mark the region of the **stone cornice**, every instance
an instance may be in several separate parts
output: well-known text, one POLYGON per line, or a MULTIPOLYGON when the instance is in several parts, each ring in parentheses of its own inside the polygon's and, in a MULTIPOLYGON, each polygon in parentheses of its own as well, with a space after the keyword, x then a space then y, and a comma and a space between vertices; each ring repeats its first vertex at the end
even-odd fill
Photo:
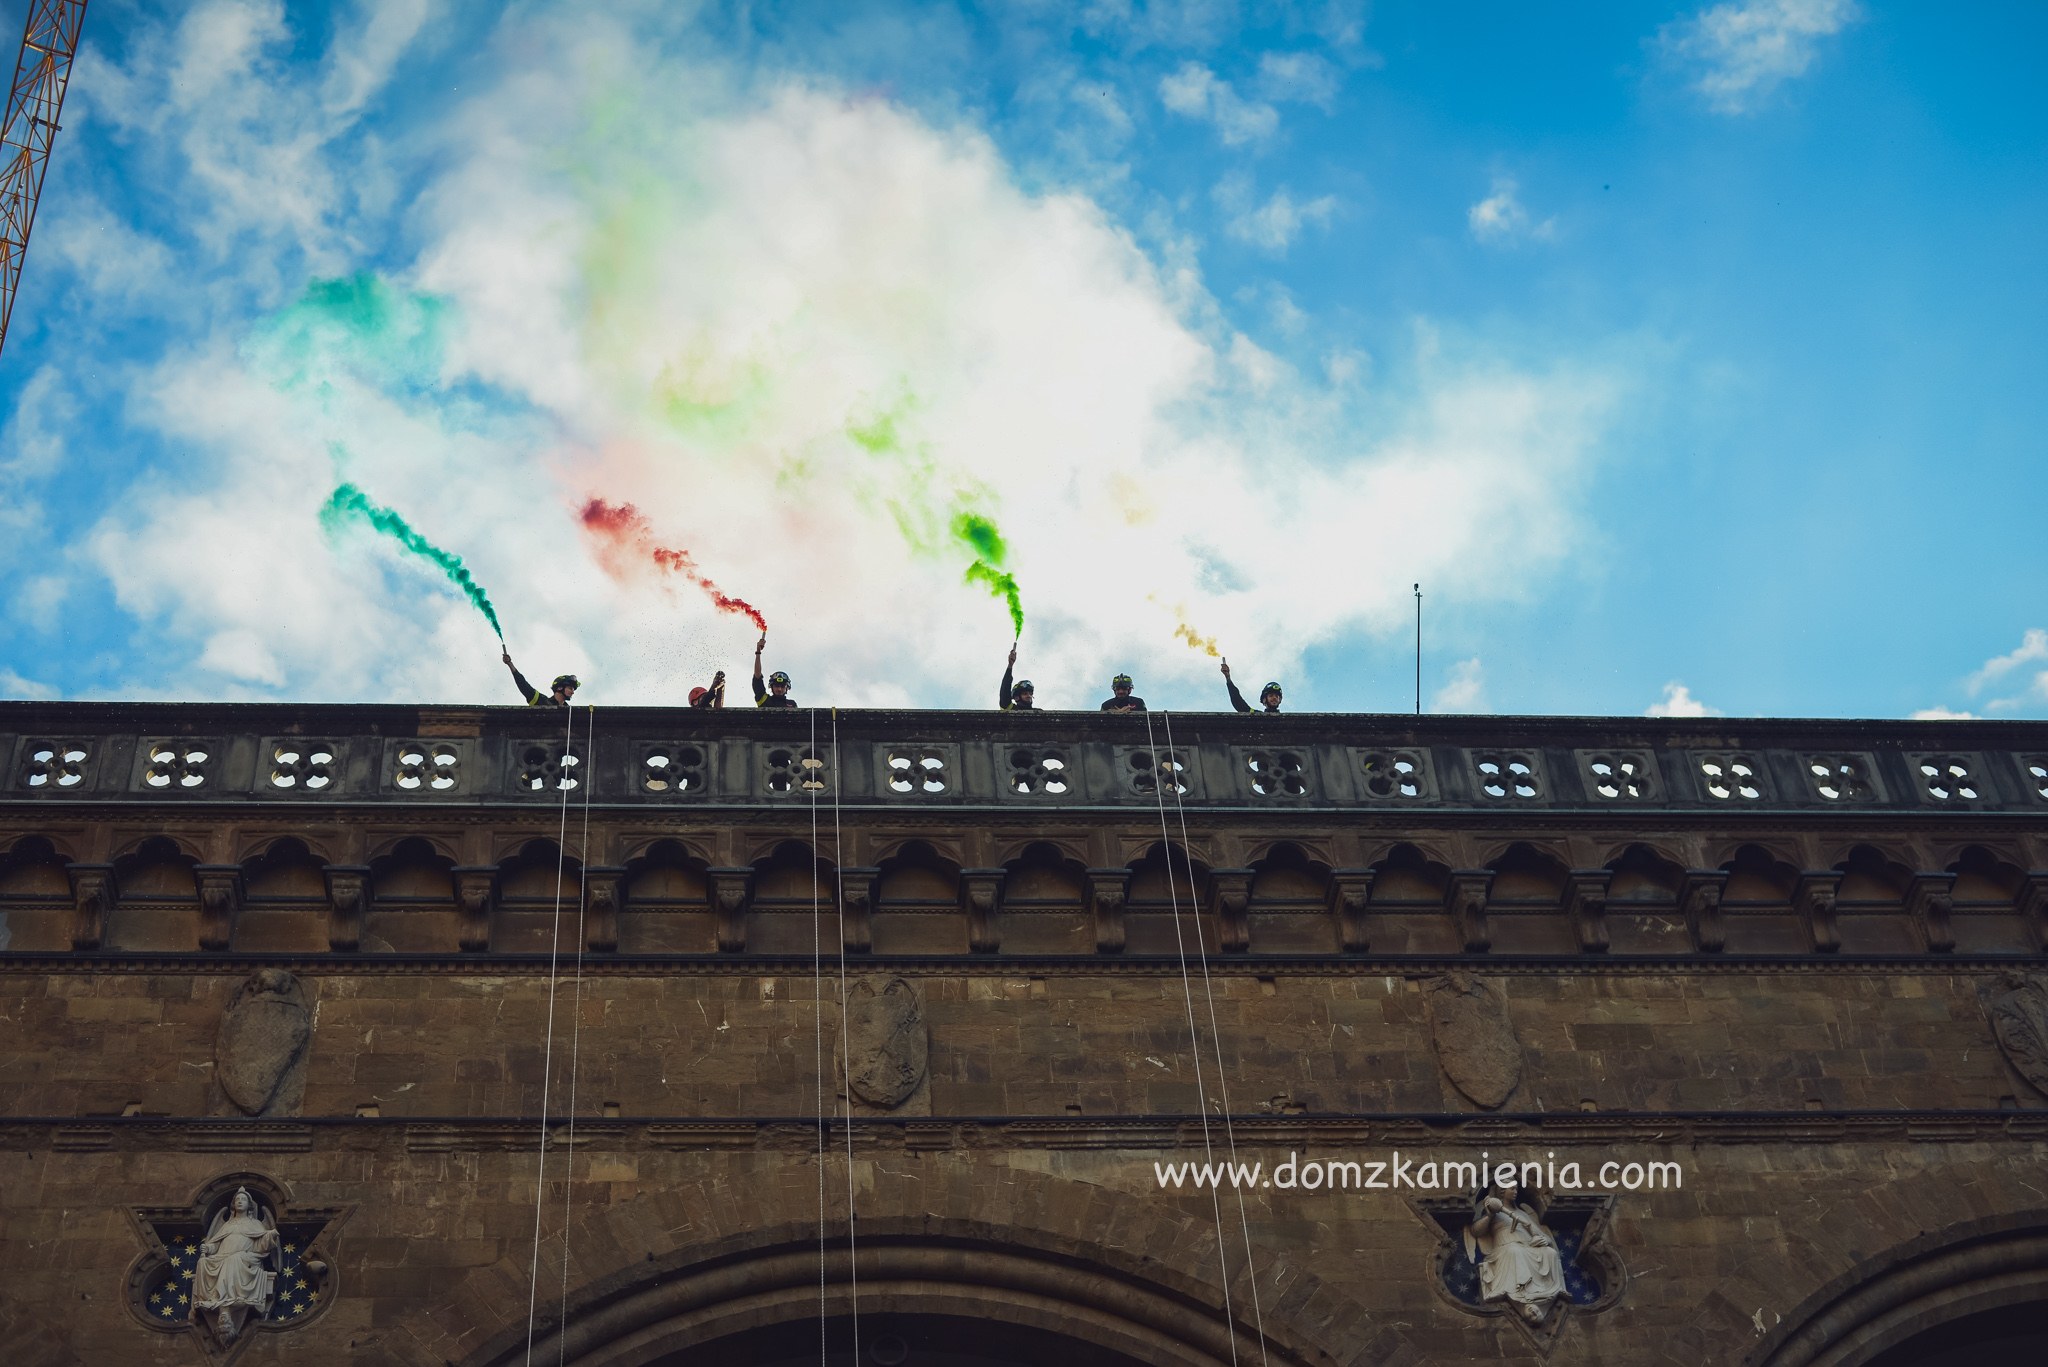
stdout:
MULTIPOLYGON (((1453 972, 1506 976, 1723 976, 1772 975, 1872 976, 1994 974, 2010 971, 2048 971, 2048 955, 1934 954, 1864 955, 1493 955, 1276 955, 1211 953, 1205 958, 1209 974, 1226 977, 1421 977, 1453 972)), ((169 954, 54 951, 0 954, 0 980, 9 975, 105 975, 243 976, 255 968, 274 967, 311 977, 425 977, 488 978, 569 976, 568 967, 551 968, 547 954, 477 953, 451 954, 169 954)), ((848 956, 849 970, 915 977, 1174 977, 1183 973, 1182 959, 1169 955, 978 955, 848 956)), ((679 977, 810 977, 817 967, 809 955, 590 953, 580 960, 584 977, 671 979, 679 977)), ((836 973, 838 954, 828 948, 824 970, 836 973)))
MULTIPOLYGON (((1559 1164, 1625 1144, 1647 1149, 1769 1144, 2040 1143, 2048 1140, 2048 1109, 2020 1109, 1748 1112, 1417 1113, 1232 1116, 1229 1121, 1240 1151, 1253 1162, 1282 1147, 1334 1160, 1377 1159, 1398 1148, 1423 1159, 1464 1158, 1478 1148, 1520 1161, 1538 1147, 1556 1151, 1559 1164)), ((290 1153, 403 1149, 409 1153, 533 1151, 542 1139, 538 1117, 317 1117, 291 1121, 147 1116, 93 1117, 0 1117, 0 1151, 290 1153)), ((871 1151, 1201 1150, 1215 1139, 1222 1118, 1210 1117, 1208 1138, 1198 1115, 1084 1116, 859 1117, 853 1124, 854 1148, 871 1151)), ((819 1135, 814 1117, 577 1118, 575 1147, 596 1152, 753 1152, 815 1149, 819 1135)), ((548 1122, 548 1148, 559 1151, 569 1140, 566 1116, 548 1122)), ((834 1151, 844 1151, 847 1122, 839 1116, 826 1123, 834 1151)))

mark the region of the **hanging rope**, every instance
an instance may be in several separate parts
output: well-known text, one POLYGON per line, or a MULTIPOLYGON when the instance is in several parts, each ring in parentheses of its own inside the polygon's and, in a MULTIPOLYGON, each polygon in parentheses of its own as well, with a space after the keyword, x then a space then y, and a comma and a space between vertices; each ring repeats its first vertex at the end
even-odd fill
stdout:
POLYGON ((561 922, 561 887, 564 870, 569 786, 562 782, 573 748, 573 707, 566 708, 562 763, 558 766, 557 783, 561 796, 557 846, 558 858, 554 900, 553 933, 549 961, 549 985, 544 1048, 543 1090, 538 1131, 535 1210, 529 1285, 529 1298, 525 1363, 531 1367, 537 1307, 537 1285, 548 1137, 548 1116, 551 1091, 554 1018, 559 976, 559 945, 561 922))
MULTIPOLYGON (((1162 836, 1162 852, 1167 868, 1170 903, 1182 978, 1206 1162, 1213 1172, 1213 1156, 1205 1088, 1202 1079, 1201 1050, 1192 997, 1192 991, 1172 863, 1172 849, 1165 808, 1165 788, 1169 785, 1179 788, 1178 760, 1169 747, 1166 763, 1162 765, 1155 743, 1150 711, 1146 713, 1148 751, 1151 756, 1162 836)), ((1217 1184, 1212 1184, 1210 1191, 1218 1235, 1217 1252, 1225 1315, 1225 1326, 1230 1345, 1232 1364, 1237 1363, 1235 1323, 1231 1300, 1230 1283, 1217 1184)), ((1195 936, 1200 945, 1201 927, 1198 919, 1195 936)), ((1191 913, 1193 897, 1192 871, 1190 867, 1191 913)))
POLYGON ((846 1086, 845 1137, 849 1231, 848 1236, 853 1362, 859 1362, 859 1297, 857 1267, 857 1218, 855 1194, 853 1115, 848 1020, 849 997, 847 979, 844 882, 838 774, 837 714, 834 707, 831 718, 831 759, 834 859, 837 890, 836 906, 839 931, 839 990, 842 1075, 846 1086))
MULTIPOLYGON (((1235 1167, 1238 1158, 1216 1011, 1205 943, 1199 933, 1196 938, 1202 979, 1207 1003, 1226 1141, 1230 1162, 1235 1167)), ((1255 1330, 1258 1337, 1262 1365, 1268 1361, 1258 1289, 1258 1279, 1249 1230, 1243 1187, 1233 1182, 1239 1212, 1254 1314, 1255 1330)), ((1180 786, 1175 784, 1175 807, 1181 833, 1183 858, 1189 860, 1188 877, 1192 902, 1194 885, 1184 806, 1180 786)), ((1175 753, 1169 713, 1162 713, 1169 756, 1175 753)), ((1169 880, 1171 872, 1169 855, 1169 880)))
POLYGON ((823 999, 821 919, 819 904, 818 848, 817 775, 819 764, 816 753, 816 711, 808 708, 810 720, 810 744, 799 766, 810 800, 810 853, 813 876, 814 1059, 817 1096, 817 1207, 818 1211, 820 1367, 827 1359, 827 1240, 825 1182, 828 1119, 825 1108, 825 1080, 822 1035, 823 999))
MULTIPOLYGON (((595 706, 587 708, 586 744, 581 784, 584 795, 579 850, 579 882, 577 908, 577 935, 571 1027, 571 1047, 564 1187, 562 1265, 557 1329, 558 1367, 564 1367, 567 1342, 566 1327, 570 1259, 569 1236, 573 1188, 580 1050, 580 1023, 584 959, 587 942, 588 849, 590 805, 594 784, 595 750, 594 738, 595 706)), ((559 875, 556 890, 559 902, 559 875)))

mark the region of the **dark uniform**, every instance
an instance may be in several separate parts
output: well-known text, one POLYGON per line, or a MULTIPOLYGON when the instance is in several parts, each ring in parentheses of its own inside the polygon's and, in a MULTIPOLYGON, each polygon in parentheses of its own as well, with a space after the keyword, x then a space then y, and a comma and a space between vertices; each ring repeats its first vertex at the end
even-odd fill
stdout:
POLYGON ((530 706, 568 706, 563 701, 553 696, 552 691, 544 693, 534 688, 515 666, 511 666, 512 677, 525 703, 530 706))
POLYGON ((695 688, 690 691, 689 707, 701 709, 720 708, 724 707, 725 681, 724 673, 720 671, 709 688, 695 688))
POLYGON ((1128 675, 1117 675, 1113 681, 1113 696, 1101 704, 1100 711, 1125 713, 1132 712, 1143 712, 1147 710, 1143 699, 1132 694, 1120 697, 1114 695, 1114 690, 1116 686, 1131 687, 1131 681, 1128 675))
POLYGON ((1250 713, 1253 709, 1246 701, 1232 679, 1226 676, 1226 684, 1229 698, 1235 710, 1239 713, 1250 713))
POLYGON ((1000 685, 998 707, 1003 710, 1037 710, 1034 703, 1016 698, 1013 686, 1014 665, 1007 666, 1000 685))
MULTIPOLYGON (((753 693, 757 707, 790 709, 794 709, 799 706, 793 698, 785 694, 778 697, 769 693, 757 665, 752 680, 753 693)), ((787 675, 778 670, 774 677, 787 686, 788 682, 787 675)))

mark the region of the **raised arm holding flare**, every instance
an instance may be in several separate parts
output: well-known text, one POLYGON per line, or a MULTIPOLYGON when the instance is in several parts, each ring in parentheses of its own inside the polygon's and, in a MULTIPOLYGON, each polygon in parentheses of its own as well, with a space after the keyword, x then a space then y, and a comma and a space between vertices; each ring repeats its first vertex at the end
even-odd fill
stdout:
MULTIPOLYGON (((1275 681, 1268 681, 1260 691, 1260 701, 1265 714, 1278 714, 1283 696, 1281 686, 1275 681)), ((1232 679, 1226 658, 1221 662, 1221 671, 1225 679, 1229 697, 1236 711, 1240 713, 1249 713, 1254 710, 1246 701, 1232 679)))
POLYGON ((723 708, 725 704, 725 673, 721 670, 715 673, 712 683, 708 688, 700 686, 692 688, 689 695, 689 706, 697 709, 723 708))
POLYGON ((753 693, 757 707, 794 709, 799 705, 789 696, 790 678, 785 672, 778 670, 768 677, 765 687, 762 672, 762 653, 765 646, 766 637, 764 633, 757 642, 754 657, 752 681, 753 693))
POLYGON ((999 690, 998 707, 1003 710, 1036 710, 1034 704, 1034 689, 1030 680, 1023 680, 1012 683, 1017 650, 1013 643, 999 690))
POLYGON ((530 706, 568 706, 580 684, 576 676, 572 674, 559 675, 552 681, 550 693, 544 694, 533 687, 514 664, 507 649, 501 653, 502 661, 508 668, 524 702, 530 706))

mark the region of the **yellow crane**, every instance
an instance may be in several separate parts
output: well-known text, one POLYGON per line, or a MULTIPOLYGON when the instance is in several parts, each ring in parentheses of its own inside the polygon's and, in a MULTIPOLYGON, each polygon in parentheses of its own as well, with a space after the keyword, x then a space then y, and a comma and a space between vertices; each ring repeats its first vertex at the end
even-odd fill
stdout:
POLYGON ((40 191, 55 136, 87 0, 32 0, 0 128, 0 247, 0 349, 4 347, 40 191))

